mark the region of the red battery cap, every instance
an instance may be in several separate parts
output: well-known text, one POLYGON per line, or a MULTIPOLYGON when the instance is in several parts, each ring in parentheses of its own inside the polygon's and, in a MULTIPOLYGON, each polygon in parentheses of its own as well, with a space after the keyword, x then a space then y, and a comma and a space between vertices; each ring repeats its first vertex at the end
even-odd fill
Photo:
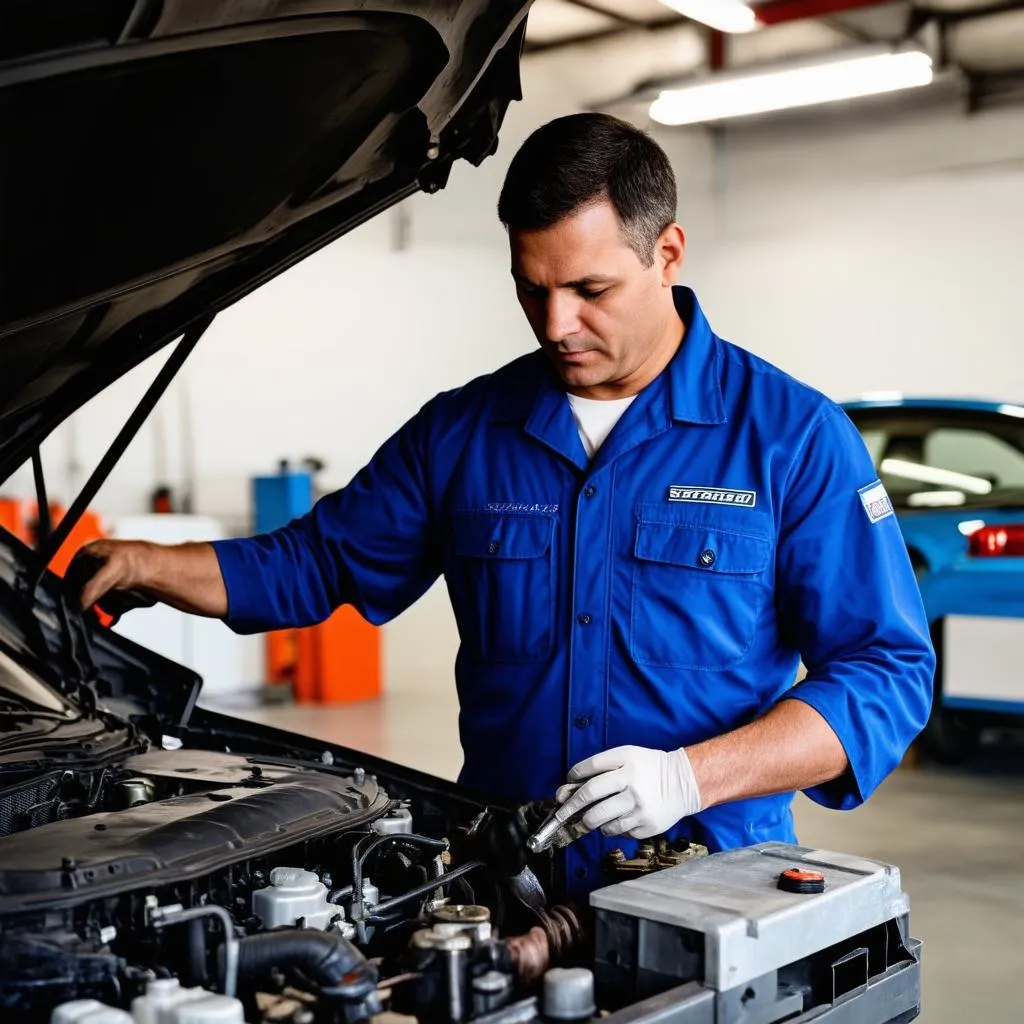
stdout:
POLYGON ((815 894, 822 893, 825 888, 825 877, 821 872, 796 868, 789 868, 780 873, 778 880, 778 888, 783 891, 800 894, 815 894))

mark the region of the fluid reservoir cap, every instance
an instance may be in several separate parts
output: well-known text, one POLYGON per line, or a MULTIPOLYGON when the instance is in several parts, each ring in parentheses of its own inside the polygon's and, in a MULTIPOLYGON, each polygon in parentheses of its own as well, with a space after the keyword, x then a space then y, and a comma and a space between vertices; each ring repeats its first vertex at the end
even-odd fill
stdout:
POLYGON ((270 882, 275 888, 302 891, 316 891, 321 884, 320 880, 315 873, 299 868, 280 866, 273 869, 270 874, 270 882))
POLYGON ((409 809, 402 807, 397 807, 383 817, 375 820, 370 827, 373 831, 381 835, 411 834, 413 830, 413 818, 409 809))
POLYGON ((543 990, 543 1012, 546 1017, 556 1020, 580 1020, 593 1016, 596 1010, 594 994, 594 979, 592 971, 585 968, 552 968, 545 972, 543 990))
POLYGON ((779 876, 777 886, 779 890, 797 894, 819 894, 825 891, 825 877, 821 872, 796 868, 790 868, 782 872, 779 876))

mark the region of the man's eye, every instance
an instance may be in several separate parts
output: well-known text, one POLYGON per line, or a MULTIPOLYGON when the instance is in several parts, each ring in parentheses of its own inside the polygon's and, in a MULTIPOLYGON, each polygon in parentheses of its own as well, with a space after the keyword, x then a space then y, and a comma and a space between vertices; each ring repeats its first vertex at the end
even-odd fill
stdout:
POLYGON ((593 290, 581 289, 578 294, 585 299, 590 300, 595 299, 604 294, 607 289, 593 290))

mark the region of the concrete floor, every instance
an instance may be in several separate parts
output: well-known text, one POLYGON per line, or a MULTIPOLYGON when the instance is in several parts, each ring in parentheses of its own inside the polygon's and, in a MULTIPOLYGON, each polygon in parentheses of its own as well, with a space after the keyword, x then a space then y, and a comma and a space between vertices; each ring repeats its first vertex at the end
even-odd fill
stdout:
MULTIPOLYGON (((972 767, 954 771, 925 766, 898 770, 862 809, 845 813, 827 811, 799 797, 796 814, 801 843, 851 853, 898 864, 911 901, 912 933, 924 941, 922 1021, 930 1024, 992 1023, 1024 1020, 1019 984, 1024 961, 1024 745, 1006 739, 990 746, 972 767)), ((454 701, 416 695, 392 694, 379 702, 329 707, 257 707, 220 709, 362 750, 448 778, 454 778, 461 764, 454 701)))

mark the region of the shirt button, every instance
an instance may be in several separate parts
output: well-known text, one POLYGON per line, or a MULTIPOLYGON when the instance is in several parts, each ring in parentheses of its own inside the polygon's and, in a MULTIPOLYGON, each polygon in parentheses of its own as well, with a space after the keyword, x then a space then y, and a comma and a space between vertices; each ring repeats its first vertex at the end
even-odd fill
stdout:
POLYGON ((699 561, 702 566, 709 567, 715 563, 716 559, 716 553, 710 549, 704 549, 699 556, 699 561))
POLYGON ((583 493, 585 498, 590 499, 595 495, 596 491, 596 487, 592 485, 588 485, 585 489, 583 493))
POLYGON ((577 866, 574 872, 576 879, 582 880, 586 878, 588 873, 587 868, 582 866, 577 866))
POLYGON ((586 715, 578 715, 575 719, 574 725, 580 729, 586 729, 590 723, 590 718, 586 715))
POLYGON ((585 613, 580 613, 577 617, 577 621, 579 625, 583 626, 587 626, 592 622, 592 618, 589 614, 584 612, 585 613))
POLYGON ((488 553, 492 555, 497 554, 500 549, 500 543, 497 541, 492 541, 488 546, 488 553))

